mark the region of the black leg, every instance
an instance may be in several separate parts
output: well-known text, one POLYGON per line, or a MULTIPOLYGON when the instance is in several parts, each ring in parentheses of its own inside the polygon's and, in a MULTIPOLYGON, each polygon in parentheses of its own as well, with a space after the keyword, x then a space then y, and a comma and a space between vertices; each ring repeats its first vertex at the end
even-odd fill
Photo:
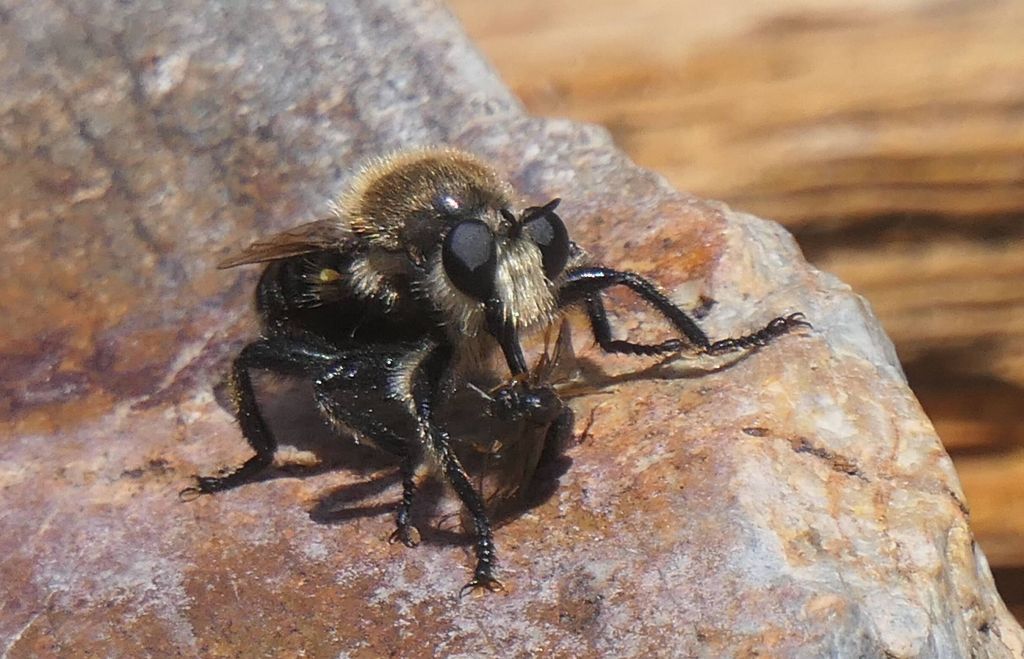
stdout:
POLYGON ((607 352, 647 355, 665 354, 682 350, 686 345, 682 339, 672 339, 656 344, 641 344, 612 338, 611 329, 601 296, 601 291, 615 285, 627 286, 659 311, 678 330, 685 336, 689 344, 708 354, 720 354, 762 346, 795 328, 809 326, 802 314, 796 313, 773 319, 763 328, 751 334, 712 342, 688 315, 673 303, 650 282, 636 274, 597 267, 575 269, 569 272, 559 294, 559 303, 562 307, 584 301, 594 336, 601 348, 607 352))
POLYGON ((184 489, 180 495, 185 498, 191 498, 203 494, 208 494, 236 487, 252 480, 272 463, 277 444, 260 412, 253 388, 250 373, 251 369, 267 370, 285 374, 301 375, 319 371, 334 357, 331 353, 301 340, 285 337, 272 337, 258 340, 247 345, 234 361, 229 378, 229 385, 238 421, 244 437, 256 453, 241 465, 219 476, 196 476, 196 486, 184 489))
POLYGON ((612 332, 600 291, 585 298, 586 309, 595 339, 605 352, 641 355, 656 355, 679 351, 685 347, 684 341, 680 339, 670 339, 658 344, 641 344, 623 340, 612 339, 612 332))
MULTIPOLYGON (((595 299, 595 305, 601 305, 601 323, 610 336, 610 331, 600 300, 600 291, 616 285, 625 285, 654 307, 679 331, 684 335, 691 344, 699 348, 705 348, 711 343, 706 335, 686 313, 659 291, 655 285, 637 274, 599 267, 588 267, 573 270, 568 273, 559 293, 559 305, 564 307, 583 300, 595 299)), ((648 346, 654 350, 635 354, 658 354, 678 350, 681 346, 678 342, 672 343, 667 342, 660 347, 648 346)), ((591 314, 595 335, 600 342, 599 327, 591 314)), ((588 301, 588 313, 591 313, 590 305, 588 301)), ((628 344, 635 347, 639 344, 628 344)), ((627 350, 611 350, 631 352, 627 350)))
POLYGON ((709 354, 717 355, 735 351, 764 346, 776 338, 785 334, 795 328, 802 327, 811 327, 802 313, 798 312, 775 318, 768 323, 764 328, 753 333, 739 337, 722 339, 714 342, 704 350, 709 354))
POLYGON ((462 593, 481 588, 493 591, 501 590, 503 586, 493 575, 496 556, 490 520, 487 515, 482 498, 473 487, 465 469, 452 449, 449 435, 433 421, 433 408, 442 400, 451 384, 445 381, 451 358, 451 349, 445 346, 438 346, 422 361, 414 382, 413 394, 421 427, 420 432, 429 443, 433 454, 439 462, 444 476, 472 517, 476 536, 475 555, 477 560, 473 579, 463 588, 462 593))
POLYGON ((411 347, 381 345, 376 347, 368 346, 338 352, 331 365, 314 379, 314 396, 323 416, 333 425, 346 427, 377 447, 399 457, 403 488, 403 496, 396 512, 396 529, 389 538, 390 542, 402 541, 406 546, 415 547, 420 541, 419 531, 411 524, 410 516, 416 490, 415 471, 421 459, 419 447, 414 444, 418 431, 418 424, 405 403, 393 396, 391 390, 394 374, 403 368, 411 347))
POLYGON ((463 587, 462 593, 482 588, 493 592, 502 590, 503 586, 493 575, 496 558, 496 553, 490 521, 485 510, 483 500, 473 487, 465 470, 451 449, 448 435, 435 428, 431 434, 431 440, 434 448, 441 461, 444 473, 446 478, 469 511, 474 523, 474 531, 476 536, 475 555, 477 562, 475 566, 473 579, 463 587))
POLYGON ((411 522, 411 510, 416 489, 415 470, 416 463, 412 451, 407 451, 402 460, 400 469, 402 477, 403 493, 402 499, 396 512, 396 529, 389 538, 390 543, 400 541, 408 547, 416 547, 420 541, 419 531, 411 522))

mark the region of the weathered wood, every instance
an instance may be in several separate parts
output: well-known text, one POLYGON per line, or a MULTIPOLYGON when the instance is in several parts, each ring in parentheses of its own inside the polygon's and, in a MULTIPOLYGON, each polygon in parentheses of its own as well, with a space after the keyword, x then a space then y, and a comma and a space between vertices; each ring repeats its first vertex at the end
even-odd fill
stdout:
POLYGON ((727 201, 798 228, 809 224, 841 226, 890 214, 960 219, 980 228, 987 217, 1019 213, 1024 204, 1024 83, 1024 4, 1012 1, 951 4, 937 0, 903 3, 843 0, 811 9, 801 2, 722 2, 713 9, 695 0, 670 3, 640 0, 623 7, 619 2, 521 2, 501 8, 465 0, 452 3, 472 35, 528 106, 542 115, 563 115, 607 125, 618 143, 650 167, 695 193, 727 201))

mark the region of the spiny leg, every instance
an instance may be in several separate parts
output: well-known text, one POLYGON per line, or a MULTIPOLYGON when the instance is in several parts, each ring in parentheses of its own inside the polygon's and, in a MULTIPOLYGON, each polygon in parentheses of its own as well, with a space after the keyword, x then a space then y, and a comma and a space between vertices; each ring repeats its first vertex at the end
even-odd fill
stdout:
POLYGON ((474 489, 464 468, 451 449, 449 436, 439 429, 433 427, 426 429, 430 434, 433 447, 441 462, 444 475, 462 502, 469 511, 473 521, 476 538, 475 549, 476 562, 473 579, 464 586, 460 594, 477 589, 485 589, 493 592, 503 590, 503 585, 493 575, 496 558, 496 552, 490 520, 487 515, 482 498, 474 489))
POLYGON ((420 535, 418 530, 411 522, 411 510, 416 489, 415 474, 416 463, 412 452, 408 451, 402 458, 400 469, 402 478, 403 492, 402 499, 396 511, 396 529, 389 538, 389 542, 393 543, 399 541, 408 547, 416 547, 420 541, 420 535))
POLYGON ((391 391, 393 375, 404 368, 404 360, 420 352, 415 346, 382 344, 375 346, 364 346, 339 352, 331 366, 314 379, 314 395, 323 416, 334 425, 340 425, 354 431, 381 449, 399 457, 403 489, 402 499, 396 511, 396 529, 389 538, 390 542, 402 541, 406 546, 415 547, 420 541, 419 531, 411 524, 411 510, 416 492, 415 471, 421 459, 419 447, 413 444, 417 439, 418 426, 405 403, 393 396, 391 391))
POLYGON ((239 486, 251 481, 272 463, 277 444, 259 409, 250 374, 251 369, 267 370, 285 374, 298 375, 317 371, 333 357, 326 347, 287 337, 272 337, 258 340, 246 345, 234 360, 229 378, 230 391, 236 408, 236 415, 244 437, 256 453, 239 467, 229 470, 222 470, 223 476, 196 476, 196 485, 182 490, 180 496, 190 499, 203 494, 209 494, 239 486))
POLYGON ((559 302, 562 307, 583 300, 595 339, 606 352, 646 355, 665 354, 678 351, 686 347, 682 339, 672 339, 656 344, 645 344, 613 339, 610 326, 601 296, 601 291, 615 285, 627 286, 654 307, 684 335, 690 344, 708 354, 717 355, 764 345, 798 327, 810 327, 800 312, 772 319, 764 328, 744 336, 728 338, 712 342, 688 315, 673 303, 650 282, 634 273, 617 271, 606 268, 578 268, 569 273, 560 291, 559 302))
POLYGON ((472 517, 476 537, 475 550, 476 562, 473 579, 461 590, 462 595, 468 590, 485 589, 493 592, 504 589, 502 585, 493 575, 496 556, 491 525, 482 498, 473 487, 465 469, 452 449, 449 435, 433 421, 433 408, 444 398, 444 394, 451 384, 444 382, 452 356, 451 349, 446 346, 438 346, 421 361, 413 386, 413 394, 420 425, 420 432, 429 443, 442 469, 442 473, 472 517))
POLYGON ((799 327, 811 327, 810 323, 806 321, 803 313, 798 312, 772 319, 764 328, 750 334, 738 337, 721 339, 714 342, 704 350, 709 354, 717 355, 735 351, 765 346, 773 340, 799 327))
POLYGON ((602 331, 606 339, 606 344, 611 345, 610 352, 625 352, 633 354, 662 354, 677 350, 682 346, 679 340, 653 345, 636 344, 629 342, 611 343, 610 330, 600 297, 600 292, 613 286, 623 285, 631 289, 657 310, 696 347, 705 348, 711 343, 705 334, 689 316, 662 293, 653 283, 634 273, 599 267, 586 267, 572 270, 567 274, 559 292, 559 305, 564 306, 583 300, 587 301, 588 310, 595 336, 600 341, 602 331), (600 319, 596 318, 591 308, 596 305, 600 312, 600 319))
POLYGON ((613 339, 611 326, 599 291, 590 295, 585 298, 585 305, 593 334, 600 347, 606 352, 639 355, 659 355, 679 351, 685 347, 686 343, 680 339, 672 339, 656 344, 642 344, 624 340, 613 339))

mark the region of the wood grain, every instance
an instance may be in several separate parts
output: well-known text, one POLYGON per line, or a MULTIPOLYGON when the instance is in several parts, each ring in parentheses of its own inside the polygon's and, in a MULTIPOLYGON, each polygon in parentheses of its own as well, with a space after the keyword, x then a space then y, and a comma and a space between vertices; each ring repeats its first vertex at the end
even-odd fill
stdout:
POLYGON ((601 123, 636 161, 667 176, 675 186, 787 224, 813 262, 837 274, 870 300, 898 348, 912 384, 956 462, 972 509, 975 532, 995 568, 1000 587, 1019 616, 1024 609, 1024 318, 1024 3, 1012 0, 986 2, 834 0, 812 3, 787 0, 771 3, 636 0, 627 4, 606 0, 528 0, 503 7, 466 0, 453 0, 452 6, 470 34, 533 113, 601 123))

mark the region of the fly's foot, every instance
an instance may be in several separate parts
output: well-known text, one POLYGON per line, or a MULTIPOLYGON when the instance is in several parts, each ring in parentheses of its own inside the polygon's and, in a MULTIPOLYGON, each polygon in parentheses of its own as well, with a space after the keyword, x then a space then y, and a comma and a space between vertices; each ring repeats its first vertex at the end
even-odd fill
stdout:
POLYGON ((812 328, 810 323, 806 321, 803 313, 798 312, 779 317, 772 320, 761 330, 745 336, 725 339, 713 342, 705 350, 708 354, 719 355, 739 350, 763 347, 775 339, 790 332, 795 329, 803 327, 812 328))
POLYGON ((192 486, 182 489, 179 493, 179 499, 183 501, 192 501, 206 494, 212 494, 232 487, 227 477, 214 477, 194 476, 196 484, 192 486))
POLYGON ((489 571, 485 573, 478 571, 473 580, 466 584, 460 591, 460 598, 464 596, 467 592, 477 593, 478 592, 501 592, 505 590, 504 585, 490 574, 489 571))
POLYGON ((395 531, 389 537, 389 543, 393 544, 400 541, 406 546, 410 548, 416 547, 420 543, 421 539, 420 533, 414 525, 410 524, 399 524, 395 531))
POLYGON ((221 470, 221 476, 194 476, 196 485, 183 489, 179 494, 179 498, 183 501, 192 501, 205 494, 211 494, 233 488, 252 481, 260 475, 272 463, 272 456, 255 455, 235 470, 221 470))

